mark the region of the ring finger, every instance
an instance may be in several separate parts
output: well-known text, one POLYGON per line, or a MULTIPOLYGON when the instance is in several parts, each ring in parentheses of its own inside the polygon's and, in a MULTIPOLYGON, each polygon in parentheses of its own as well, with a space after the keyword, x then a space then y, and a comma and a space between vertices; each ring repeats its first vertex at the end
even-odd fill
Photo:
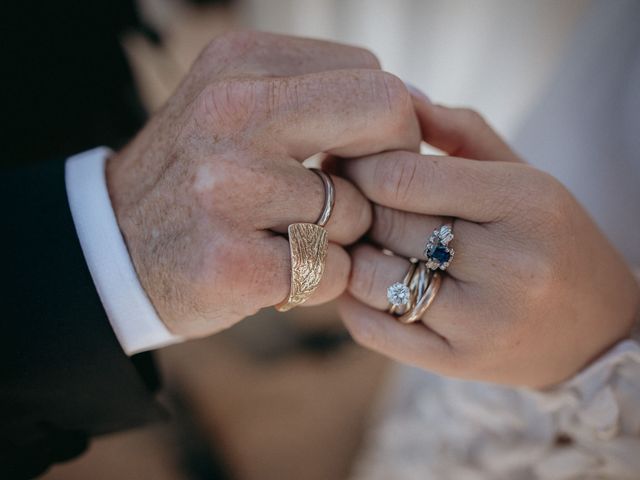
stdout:
MULTIPOLYGON (((404 277, 410 265, 409 261, 401 257, 386 255, 379 250, 369 245, 359 245, 351 251, 352 265, 352 271, 348 289, 351 296, 374 309, 383 311, 388 308, 387 293, 387 288, 404 277)), ((461 328, 458 323, 461 318, 465 318, 463 292, 461 285, 454 279, 450 277, 444 277, 442 285, 433 303, 423 317, 422 322, 432 330, 445 338, 455 335, 461 328)), ((390 316, 389 321, 394 321, 390 316)))
MULTIPOLYGON (((373 211, 373 221, 369 236, 372 241, 378 245, 404 257, 413 257, 424 260, 424 250, 428 239, 433 231, 451 220, 444 217, 424 215, 410 212, 404 212, 394 209, 374 204, 373 211)), ((480 225, 459 219, 455 219, 453 226, 454 239, 451 244, 455 251, 455 257, 446 271, 455 279, 463 281, 471 281, 486 268, 484 259, 488 256, 486 251, 480 251, 478 245, 488 245, 487 233, 485 228, 480 225)))

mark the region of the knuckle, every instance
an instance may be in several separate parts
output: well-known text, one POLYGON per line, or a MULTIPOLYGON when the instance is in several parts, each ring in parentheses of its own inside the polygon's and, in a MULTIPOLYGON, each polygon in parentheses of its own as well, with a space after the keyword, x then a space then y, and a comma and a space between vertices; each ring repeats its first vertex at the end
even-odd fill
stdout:
POLYGON ((418 123, 411 97, 404 83, 399 79, 391 74, 385 77, 385 88, 389 111, 389 118, 385 129, 390 138, 397 138, 396 142, 408 149, 417 148, 420 142, 420 136, 418 123))
POLYGON ((381 69, 381 64, 378 58, 374 53, 369 50, 365 48, 361 48, 353 47, 357 49, 362 57, 362 62, 363 66, 374 69, 381 69))
POLYGON ((398 152, 391 157, 377 163, 373 178, 374 187, 393 205, 404 205, 410 197, 422 191, 425 187, 425 181, 428 176, 424 171, 424 167, 429 163, 425 162, 419 162, 418 156, 405 152, 398 152))
POLYGON ((462 123, 470 127, 477 128, 483 127, 487 125, 487 123, 484 118, 480 113, 473 109, 469 108, 459 108, 459 113, 462 119, 462 123))
MULTIPOLYGON (((377 78, 381 85, 381 89, 387 104, 387 108, 391 112, 402 114, 397 118, 405 119, 405 117, 410 113, 413 115, 413 106, 410 94, 404 82, 396 76, 390 73, 382 71, 383 72, 375 72, 377 78)), ((405 126, 403 121, 401 126, 405 126)))
POLYGON ((301 89, 300 80, 296 78, 283 78, 273 78, 265 80, 264 88, 260 90, 263 94, 261 98, 266 111, 267 118, 273 117, 279 113, 285 111, 291 111, 296 112, 300 111, 304 102, 301 96, 301 89))
POLYGON ((195 101, 195 117, 208 130, 213 129, 223 135, 228 135, 242 131, 247 127, 250 121, 255 114, 260 88, 260 81, 244 79, 227 79, 215 81, 209 84, 200 92, 195 101))
POLYGON ((459 117, 459 127, 453 132, 452 136, 454 140, 460 147, 464 147, 465 144, 475 138, 481 137, 487 133, 487 131, 492 131, 492 129, 481 114, 475 110, 468 108, 461 108, 456 110, 459 117))
POLYGON ((482 115, 475 110, 463 107, 454 109, 454 116, 455 128, 451 129, 449 134, 451 142, 456 146, 458 151, 461 151, 468 147, 472 147, 473 139, 478 138, 482 138, 482 136, 487 134, 487 131, 493 131, 482 115))
POLYGON ((513 164, 503 167, 503 175, 495 175, 480 168, 466 178, 459 178, 468 188, 473 190, 478 183, 485 185, 487 189, 492 192, 492 196, 480 196, 477 200, 481 205, 487 216, 491 215, 494 221, 509 219, 512 226, 516 227, 520 224, 521 230, 526 231, 531 229, 531 220, 536 214, 536 210, 541 210, 534 205, 539 193, 531 180, 528 170, 534 170, 530 166, 523 164, 513 164))
POLYGON ((260 32, 248 31, 232 31, 223 34, 211 40, 205 47, 204 52, 207 56, 211 56, 215 58, 237 55, 255 46, 260 36, 260 32))
POLYGON ((518 165, 523 181, 519 182, 519 187, 515 192, 512 188, 509 195, 512 199, 510 213, 521 229, 529 233, 539 235, 544 233, 544 241, 549 245, 566 233, 569 224, 574 212, 575 203, 571 195, 562 183, 549 174, 526 165, 518 165), (523 216, 525 209, 527 214, 523 216))

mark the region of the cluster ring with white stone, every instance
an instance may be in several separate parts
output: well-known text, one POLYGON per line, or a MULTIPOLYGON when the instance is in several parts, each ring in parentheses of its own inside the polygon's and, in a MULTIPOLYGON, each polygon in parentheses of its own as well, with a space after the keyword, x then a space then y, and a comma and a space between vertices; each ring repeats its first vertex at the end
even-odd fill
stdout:
POLYGON ((453 248, 449 247, 449 243, 453 240, 454 236, 451 223, 447 223, 439 228, 434 230, 430 236, 427 242, 424 250, 424 254, 426 258, 426 266, 431 270, 446 270, 449 266, 453 259, 455 252, 453 248))

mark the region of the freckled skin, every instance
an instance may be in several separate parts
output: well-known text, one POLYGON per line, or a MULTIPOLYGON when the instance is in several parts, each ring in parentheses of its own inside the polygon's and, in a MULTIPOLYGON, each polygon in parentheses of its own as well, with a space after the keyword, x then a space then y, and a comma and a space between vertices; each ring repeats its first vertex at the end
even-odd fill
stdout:
MULTIPOLYGON (((417 150, 420 139, 419 127, 408 90, 399 79, 381 70, 375 56, 366 50, 327 42, 252 32, 237 32, 214 39, 201 54, 173 96, 126 147, 107 162, 107 182, 115 212, 140 281, 162 320, 174 333, 190 338, 216 333, 265 307, 281 302, 289 292, 289 246, 283 234, 291 222, 315 222, 325 201, 322 180, 301 165, 302 160, 320 151, 348 157, 395 149, 417 150)), ((307 304, 318 304, 335 298, 346 290, 351 261, 343 246, 355 242, 371 227, 371 205, 351 183, 334 176, 337 203, 327 227, 330 243, 323 280, 307 304)))

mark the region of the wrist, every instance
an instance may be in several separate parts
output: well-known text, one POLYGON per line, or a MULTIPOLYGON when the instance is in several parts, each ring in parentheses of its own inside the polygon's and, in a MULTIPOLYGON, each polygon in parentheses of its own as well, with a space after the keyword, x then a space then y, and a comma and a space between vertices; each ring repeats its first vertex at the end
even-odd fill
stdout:
POLYGON ((130 200, 133 190, 131 183, 133 179, 126 164, 126 158, 121 150, 111 155, 107 158, 105 166, 105 181, 112 208, 118 228, 124 241, 125 246, 139 281, 143 287, 150 299, 152 299, 146 280, 146 271, 140 249, 137 245, 144 245, 144 239, 140 240, 142 236, 141 223, 134 220, 134 209, 135 203, 130 200))
POLYGON ((159 317, 144 290, 136 273, 117 221, 106 182, 106 160, 113 153, 105 148, 99 148, 68 158, 65 169, 65 180, 70 207, 79 241, 88 267, 105 312, 124 351, 129 355, 163 346, 181 340, 169 332, 159 317))

